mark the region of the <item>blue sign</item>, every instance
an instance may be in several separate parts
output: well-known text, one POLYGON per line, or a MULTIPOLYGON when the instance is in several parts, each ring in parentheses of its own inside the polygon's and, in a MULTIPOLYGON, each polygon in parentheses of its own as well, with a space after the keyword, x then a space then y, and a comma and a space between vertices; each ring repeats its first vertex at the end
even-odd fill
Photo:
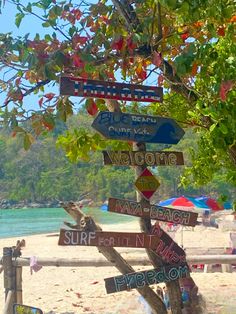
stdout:
POLYGON ((137 142, 158 143, 173 144, 177 144, 184 134, 184 130, 176 123, 176 121, 170 118, 165 118, 157 116, 153 116, 133 114, 104 111, 99 113, 92 124, 92 127, 102 135, 109 139, 129 141, 137 142))

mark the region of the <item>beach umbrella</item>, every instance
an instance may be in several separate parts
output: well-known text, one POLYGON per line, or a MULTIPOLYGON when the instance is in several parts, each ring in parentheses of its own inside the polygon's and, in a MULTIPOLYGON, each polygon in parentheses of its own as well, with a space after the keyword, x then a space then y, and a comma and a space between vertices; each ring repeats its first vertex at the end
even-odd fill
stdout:
POLYGON ((210 208, 212 209, 210 210, 216 211, 223 210, 224 208, 224 206, 217 202, 214 198, 206 196, 202 196, 195 199, 198 201, 200 201, 204 203, 210 208))
POLYGON ((225 202, 223 205, 223 206, 225 210, 229 210, 232 209, 232 204, 229 202, 225 202))
POLYGON ((179 196, 181 197, 176 197, 172 198, 159 202, 159 205, 168 207, 168 206, 181 208, 183 209, 197 211, 201 211, 199 212, 205 211, 209 211, 210 209, 210 207, 208 205, 201 201, 197 200, 193 197, 179 196))
POLYGON ((104 211, 108 211, 108 201, 106 200, 100 207, 101 210, 104 211))

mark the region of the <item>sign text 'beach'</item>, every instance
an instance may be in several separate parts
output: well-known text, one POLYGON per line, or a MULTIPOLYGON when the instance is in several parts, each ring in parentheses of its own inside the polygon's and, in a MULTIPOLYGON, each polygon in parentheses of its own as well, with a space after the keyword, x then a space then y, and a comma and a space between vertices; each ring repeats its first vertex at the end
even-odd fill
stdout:
POLYGON ((198 213, 171 208, 164 207, 157 205, 153 205, 145 203, 140 203, 123 199, 109 198, 108 203, 108 211, 122 214, 157 220, 178 224, 189 226, 196 226, 197 222, 198 213))
POLYGON ((60 77, 60 95, 76 96, 97 98, 108 99, 113 99, 127 101, 150 102, 162 102, 163 98, 163 88, 155 86, 148 86, 129 84, 120 83, 105 81, 93 80, 89 80, 80 78, 68 77, 60 77))
POLYGON ((113 232, 101 232, 103 231, 93 232, 61 229, 59 239, 58 245, 67 245, 71 246, 75 245, 84 246, 88 246, 119 247, 123 247, 144 248, 150 248, 155 249, 159 243, 159 237, 150 234, 142 233, 113 232))
POLYGON ((173 144, 177 144, 184 134, 183 130, 173 119, 154 116, 132 114, 116 112, 102 111, 97 116, 93 122, 92 127, 96 130, 102 135, 106 138, 116 140, 120 140, 137 142, 158 143, 173 144))

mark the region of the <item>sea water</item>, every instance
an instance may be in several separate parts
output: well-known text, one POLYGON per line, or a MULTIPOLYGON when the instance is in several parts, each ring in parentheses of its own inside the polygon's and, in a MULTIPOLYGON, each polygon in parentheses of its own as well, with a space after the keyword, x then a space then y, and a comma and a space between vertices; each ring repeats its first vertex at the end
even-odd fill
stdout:
MULTIPOLYGON (((63 208, 25 208, 21 209, 0 209, 0 238, 5 238, 44 233, 59 232, 60 228, 66 227, 62 224, 65 221, 75 224, 75 221, 67 214, 63 208)), ((110 212, 103 211, 99 208, 83 208, 84 213, 93 217, 96 223, 105 224, 109 224, 127 222, 137 219, 136 217, 115 214, 110 212)))

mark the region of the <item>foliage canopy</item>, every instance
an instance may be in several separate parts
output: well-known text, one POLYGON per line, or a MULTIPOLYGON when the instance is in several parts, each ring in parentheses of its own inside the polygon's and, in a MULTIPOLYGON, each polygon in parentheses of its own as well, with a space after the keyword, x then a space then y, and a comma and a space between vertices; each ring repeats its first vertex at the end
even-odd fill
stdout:
MULTIPOLYGON (((76 109, 73 99, 61 96, 49 90, 54 84, 58 84, 59 78, 62 74, 70 74, 78 77, 105 80, 117 80, 141 84, 148 82, 165 88, 165 95, 163 103, 153 103, 148 105, 120 103, 121 110, 173 117, 185 128, 191 128, 200 133, 198 148, 192 150, 193 164, 190 170, 196 183, 203 184, 210 180, 215 172, 223 168, 227 169, 227 180, 236 185, 236 112, 235 101, 236 53, 235 36, 236 10, 234 1, 224 0, 216 2, 212 0, 165 0, 155 1, 145 0, 132 2, 115 0, 109 1, 104 0, 93 3, 70 1, 42 0, 25 4, 18 0, 10 0, 18 8, 14 23, 20 28, 30 15, 35 17, 45 30, 45 34, 28 34, 16 38, 10 33, 0 35, 0 64, 2 76, 0 83, 2 90, 7 96, 1 107, 2 122, 11 126, 14 135, 18 135, 24 138, 24 146, 27 150, 35 139, 46 130, 53 130, 58 119, 66 120, 76 109), (39 99, 33 110, 27 110, 27 97, 30 93, 39 95, 39 99), (27 127, 23 128, 21 122, 27 120, 27 127)), ((67 151, 76 160, 84 152, 96 150, 104 142, 99 135, 90 135, 86 129, 83 134, 77 131, 69 133, 60 141, 67 151)), ((102 100, 90 99, 85 102, 88 113, 92 115, 105 108, 107 104, 102 100)), ((8 1, 4 1, 6 7, 2 10, 7 10, 8 1)), ((185 177, 184 184, 189 182, 185 177)))

